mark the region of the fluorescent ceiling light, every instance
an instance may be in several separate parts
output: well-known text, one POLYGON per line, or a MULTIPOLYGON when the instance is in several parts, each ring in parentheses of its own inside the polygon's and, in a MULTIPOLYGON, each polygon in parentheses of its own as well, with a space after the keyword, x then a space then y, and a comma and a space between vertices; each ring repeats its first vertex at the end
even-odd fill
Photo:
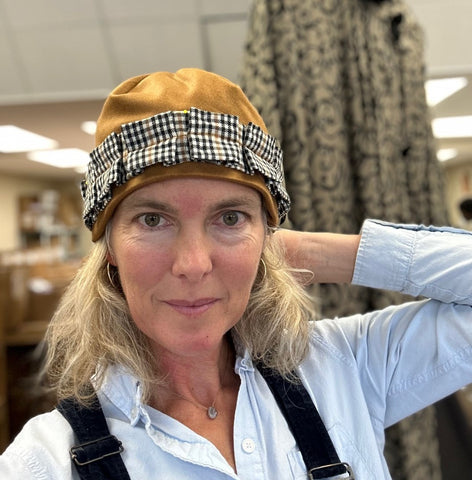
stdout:
POLYGON ((451 159, 456 157, 458 153, 457 149, 452 148, 449 148, 445 149, 441 149, 437 151, 437 157, 439 161, 446 161, 451 160, 451 159))
POLYGON ((29 152, 27 155, 27 159, 60 168, 78 168, 86 166, 90 159, 88 153, 83 150, 75 148, 68 148, 64 149, 48 150, 29 152))
POLYGON ((75 167, 74 170, 78 173, 84 175, 86 173, 87 169, 87 165, 80 165, 82 166, 75 167))
POLYGON ((59 145, 55 140, 39 135, 12 125, 2 125, 0 128, 0 152, 7 153, 13 153, 30 151, 34 150, 51 149, 55 148, 59 145))
POLYGON ((472 137, 472 116, 459 116, 457 117, 447 117, 437 118, 432 120, 432 127, 435 138, 457 138, 472 137))
POLYGON ((465 87, 469 83, 465 77, 454 77, 452 78, 445 78, 428 80, 425 84, 427 102, 429 106, 434 106, 441 102, 458 91, 465 87))
POLYGON ((81 130, 90 135, 94 135, 96 131, 96 125, 97 125, 96 121, 86 121, 81 124, 81 130))

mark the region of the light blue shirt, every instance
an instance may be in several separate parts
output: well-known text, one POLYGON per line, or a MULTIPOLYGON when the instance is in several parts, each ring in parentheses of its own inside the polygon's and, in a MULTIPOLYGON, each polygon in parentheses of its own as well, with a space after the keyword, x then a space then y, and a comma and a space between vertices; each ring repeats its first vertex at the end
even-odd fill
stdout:
MULTIPOLYGON (((318 409, 341 460, 351 465, 357 480, 391 479, 382 454, 385 428, 464 386, 472 381, 472 234, 458 230, 393 225, 369 220, 364 225, 352 283, 431 298, 363 315, 313 322, 309 355, 299 369, 300 376, 318 409)), ((306 469, 294 439, 266 384, 246 353, 240 352, 234 368, 241 380, 234 422, 234 447, 237 469, 237 475, 212 444, 172 418, 141 403, 139 382, 117 368, 110 369, 99 395, 111 432, 122 441, 125 449, 122 455, 131 479, 197 479, 214 480, 241 479, 252 480, 307 479, 306 469)), ((0 459, 0 479, 77 479, 68 452, 74 441, 71 427, 56 410, 32 419, 0 459)))

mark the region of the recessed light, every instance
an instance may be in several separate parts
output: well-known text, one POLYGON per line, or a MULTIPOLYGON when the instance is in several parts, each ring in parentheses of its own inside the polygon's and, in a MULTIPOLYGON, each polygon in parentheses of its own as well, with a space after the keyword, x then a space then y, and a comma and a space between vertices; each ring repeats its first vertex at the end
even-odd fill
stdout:
POLYGON ((27 155, 27 159, 59 168, 78 168, 86 166, 90 160, 89 155, 86 151, 75 148, 68 148, 64 149, 48 150, 29 152, 27 155))
POLYGON ((81 124, 81 130, 90 135, 94 135, 96 131, 96 127, 97 125, 96 121, 86 121, 81 124))
POLYGON ((87 169, 87 165, 80 165, 82 166, 75 167, 74 170, 78 173, 84 175, 86 173, 87 169))
POLYGON ((433 133, 436 138, 459 138, 472 137, 472 116, 458 116, 456 117, 444 117, 433 119, 432 124, 433 133))
POLYGON ((446 161, 451 160, 451 159, 456 157, 458 153, 457 149, 451 148, 447 148, 443 149, 439 149, 437 152, 437 157, 439 161, 446 161))
POLYGON ((450 78, 432 79, 427 81, 425 84, 426 96, 427 102, 429 106, 434 106, 441 102, 458 91, 467 86, 468 82, 465 77, 452 77, 450 78))
POLYGON ((51 149, 58 147, 58 142, 54 140, 23 129, 13 125, 2 125, 0 128, 0 152, 7 153, 12 153, 25 152, 34 150, 51 149))

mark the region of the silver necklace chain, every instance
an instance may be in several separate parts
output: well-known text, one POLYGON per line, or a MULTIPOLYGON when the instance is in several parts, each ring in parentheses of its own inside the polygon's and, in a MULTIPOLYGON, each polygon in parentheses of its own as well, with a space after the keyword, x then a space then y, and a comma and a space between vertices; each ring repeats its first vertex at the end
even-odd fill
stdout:
MULTIPOLYGON (((218 396, 222 389, 222 384, 217 392, 214 400, 211 405, 207 407, 197 402, 187 398, 180 394, 176 392, 170 392, 175 395, 201 409, 205 410, 208 418, 212 420, 216 419, 219 413, 216 407, 216 403, 218 396)), ((229 349, 226 356, 229 360, 229 349)), ((228 359, 226 364, 228 365, 228 359)))
POLYGON ((195 401, 191 400, 176 392, 171 392, 175 395, 190 403, 194 404, 193 405, 206 411, 207 417, 211 420, 215 420, 219 413, 215 406, 217 398, 221 390, 221 386, 217 393, 213 402, 211 405, 207 407, 195 401))

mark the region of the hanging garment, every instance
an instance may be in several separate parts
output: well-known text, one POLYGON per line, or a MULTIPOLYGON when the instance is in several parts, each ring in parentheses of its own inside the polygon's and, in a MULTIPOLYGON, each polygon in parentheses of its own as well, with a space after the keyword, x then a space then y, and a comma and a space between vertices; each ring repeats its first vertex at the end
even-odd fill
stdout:
MULTIPOLYGON (((436 158, 424 88, 423 31, 402 0, 255 0, 252 8, 240 80, 241 85, 264 119, 271 134, 278 138, 283 149, 287 189, 293 201, 288 225, 300 230, 357 233, 364 218, 377 218, 404 223, 447 224, 447 217, 443 189, 443 176, 436 158)), ((386 453, 394 479, 440 479, 438 447, 435 432, 435 412, 429 409, 389 430, 386 453)), ((345 285, 320 285, 313 292, 319 300, 322 317, 329 317, 382 308, 406 300, 400 294, 374 291, 345 285)))

